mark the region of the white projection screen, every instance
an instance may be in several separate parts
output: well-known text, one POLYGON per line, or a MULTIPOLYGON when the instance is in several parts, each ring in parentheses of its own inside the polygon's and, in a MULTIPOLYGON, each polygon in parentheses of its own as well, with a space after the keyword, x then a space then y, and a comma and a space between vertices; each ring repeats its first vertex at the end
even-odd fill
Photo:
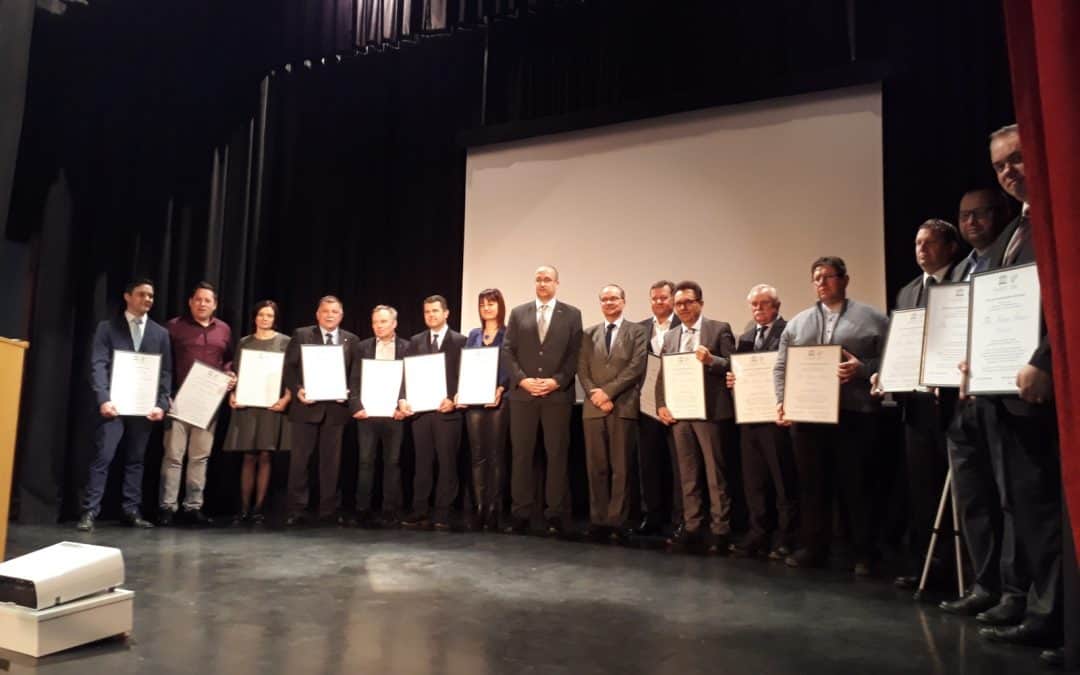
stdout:
POLYGON ((560 275, 559 299, 581 308, 586 326, 601 321, 597 292, 606 283, 618 283, 627 291, 626 318, 650 317, 648 290, 653 281, 693 279, 702 284, 705 316, 730 322, 738 334, 751 319, 745 297, 753 284, 770 283, 780 291, 783 315, 789 318, 815 301, 809 266, 820 255, 838 255, 846 261, 850 278, 848 296, 885 309, 881 103, 880 85, 872 85, 710 109, 472 149, 468 153, 461 318, 463 331, 477 325, 477 292, 490 286, 501 289, 510 307, 533 299, 533 270, 544 262, 556 266, 560 275))

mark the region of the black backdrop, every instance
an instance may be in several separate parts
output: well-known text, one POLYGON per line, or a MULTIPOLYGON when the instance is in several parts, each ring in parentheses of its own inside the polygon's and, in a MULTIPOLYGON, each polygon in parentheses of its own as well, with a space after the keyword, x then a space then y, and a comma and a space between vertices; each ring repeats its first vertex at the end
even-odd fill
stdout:
MULTIPOLYGON (((85 383, 88 341, 94 323, 117 309, 123 282, 136 273, 157 280, 156 320, 182 312, 189 287, 204 277, 220 284, 220 315, 242 334, 248 330, 247 307, 269 296, 281 302, 285 329, 309 322, 316 297, 331 291, 346 301, 345 327, 365 335, 368 307, 384 301, 402 308, 401 334, 420 329, 419 301, 431 292, 460 297, 465 142, 481 142, 877 79, 883 82, 887 283, 893 291, 916 273, 910 247, 916 225, 929 216, 952 218, 963 189, 993 181, 986 159, 986 133, 1012 118, 1006 52, 999 7, 980 1, 885 3, 856 0, 655 3, 642 0, 555 1, 311 0, 194 0, 146 4, 126 0, 69 7, 63 15, 36 12, 26 105, 6 237, 32 244, 32 311, 24 332, 32 341, 19 448, 17 491, 22 519, 39 521, 72 514, 72 497, 90 450, 93 405, 85 383)), ((228 484, 211 507, 227 511, 228 484)), ((148 475, 148 507, 157 481, 148 475)))

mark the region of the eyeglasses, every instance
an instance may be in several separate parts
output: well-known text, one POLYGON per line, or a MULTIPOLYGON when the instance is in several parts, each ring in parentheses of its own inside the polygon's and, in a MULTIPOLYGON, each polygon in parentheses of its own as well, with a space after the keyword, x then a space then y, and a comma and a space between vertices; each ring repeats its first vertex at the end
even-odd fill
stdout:
POLYGON ((687 308, 699 303, 700 301, 696 299, 687 299, 675 302, 674 305, 677 308, 687 308))
POLYGON ((970 219, 987 219, 994 211, 994 206, 987 206, 985 207, 978 207, 973 209, 963 210, 959 211, 958 217, 959 221, 964 221, 970 219))
POLYGON ((842 275, 836 274, 829 274, 825 275, 817 276, 812 279, 814 285, 822 285, 832 279, 841 278, 842 275))

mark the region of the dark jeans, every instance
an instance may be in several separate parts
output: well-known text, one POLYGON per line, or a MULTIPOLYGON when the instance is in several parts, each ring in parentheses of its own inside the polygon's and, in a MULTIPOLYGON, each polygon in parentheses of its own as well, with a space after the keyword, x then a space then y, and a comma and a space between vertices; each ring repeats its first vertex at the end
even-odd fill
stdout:
POLYGON ((372 496, 377 453, 381 443, 383 453, 382 511, 397 514, 403 506, 402 483, 400 468, 400 454, 404 430, 404 421, 387 418, 372 418, 357 421, 358 461, 358 471, 356 491, 356 510, 365 511, 372 509, 372 496))

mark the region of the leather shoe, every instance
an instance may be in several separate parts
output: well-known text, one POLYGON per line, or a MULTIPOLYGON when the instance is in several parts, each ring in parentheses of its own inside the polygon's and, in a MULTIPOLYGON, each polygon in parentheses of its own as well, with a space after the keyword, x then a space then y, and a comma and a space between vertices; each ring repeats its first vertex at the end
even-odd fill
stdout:
POLYGON ((794 568, 815 568, 824 567, 826 562, 824 556, 815 553, 808 549, 803 548, 798 550, 784 559, 785 565, 794 568))
POLYGON ((781 544, 768 553, 768 560, 781 561, 792 555, 793 551, 790 547, 784 544, 781 544))
POLYGON ((444 532, 451 532, 453 529, 450 523, 446 521, 439 520, 432 523, 432 526, 435 531, 444 532))
POLYGON ((165 508, 161 510, 158 517, 158 525, 162 527, 168 527, 172 525, 175 513, 173 510, 165 508))
POLYGON ((998 603, 998 597, 987 593, 982 593, 970 592, 959 600, 945 601, 939 604, 939 609, 948 613, 953 614, 967 616, 972 616, 989 609, 998 603))
POLYGON ((195 527, 204 527, 213 525, 213 520, 200 509, 194 509, 184 511, 184 517, 188 524, 195 527))
POLYGON ((720 555, 726 553, 729 547, 729 536, 726 534, 714 534, 710 533, 707 538, 706 545, 706 553, 709 555, 720 555))
POLYGON ((733 558, 753 558, 758 556, 765 552, 765 548, 760 541, 747 540, 736 544, 729 545, 728 550, 733 558))
POLYGON ((1020 624, 1023 620, 1026 608, 1026 601, 1018 597, 1003 597, 999 603, 991 608, 975 615, 976 622, 989 626, 1011 626, 1020 624))
POLYGON ((1031 646, 1045 647, 1049 648, 1059 646, 1062 641, 1062 635, 1053 631, 1027 623, 1022 623, 1015 626, 1004 626, 986 627, 979 630, 980 637, 995 642, 1031 646))
POLYGON ((412 514, 403 519, 401 522, 402 527, 407 529, 422 530, 427 530, 431 529, 431 520, 425 515, 420 515, 412 514))
POLYGON ((557 518, 552 518, 547 520, 546 527, 546 532, 549 537, 562 537, 564 533, 564 529, 561 521, 557 518))
POLYGON ((640 524, 636 529, 637 533, 643 536, 656 536, 660 534, 662 529, 662 523, 657 519, 646 515, 642 520, 640 524))
POLYGON ((151 522, 143 518, 139 511, 133 510, 123 514, 122 520, 127 524, 132 527, 140 529, 151 529, 155 526, 151 522))
POLYGON ((306 520, 303 514, 297 513, 289 513, 285 519, 284 524, 286 527, 293 528, 302 526, 306 524, 306 520))
POLYGON ((85 532, 92 532, 94 529, 95 517, 92 511, 87 511, 83 512, 77 523, 76 528, 78 531, 85 532))
POLYGON ((503 534, 514 534, 521 535, 527 533, 528 529, 528 521, 520 518, 513 518, 509 524, 502 529, 503 534))
POLYGON ((1065 661, 1064 647, 1056 647, 1058 648, 1047 649, 1041 652, 1039 657, 1041 662, 1047 666, 1060 669, 1064 667, 1065 661))

